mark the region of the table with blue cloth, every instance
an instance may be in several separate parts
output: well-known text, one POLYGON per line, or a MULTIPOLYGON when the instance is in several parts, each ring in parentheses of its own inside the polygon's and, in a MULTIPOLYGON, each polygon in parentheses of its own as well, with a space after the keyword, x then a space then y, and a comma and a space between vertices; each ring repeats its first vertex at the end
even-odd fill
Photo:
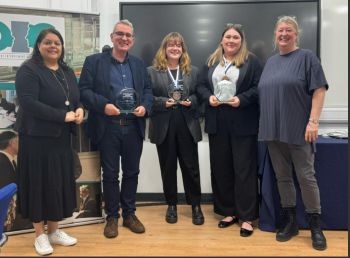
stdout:
MULTIPOLYGON (((320 136, 316 142, 315 165, 316 176, 320 190, 321 206, 322 213, 321 216, 322 223, 321 225, 323 229, 328 229, 339 230, 348 229, 348 139, 338 139, 320 136)), ((264 231, 275 231, 281 224, 281 208, 279 195, 274 171, 271 162, 266 143, 259 141, 259 172, 261 200, 259 224, 259 228, 264 231)), ((301 199, 300 189, 295 177, 294 177, 297 190, 297 203, 296 207, 297 217, 297 221, 300 228, 309 228, 308 222, 304 206, 301 199)))

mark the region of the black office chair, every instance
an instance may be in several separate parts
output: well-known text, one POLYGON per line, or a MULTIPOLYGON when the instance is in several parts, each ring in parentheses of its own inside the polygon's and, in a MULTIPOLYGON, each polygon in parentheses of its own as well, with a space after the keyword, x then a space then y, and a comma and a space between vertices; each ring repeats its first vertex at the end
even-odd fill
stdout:
POLYGON ((0 189, 0 249, 7 241, 7 235, 3 233, 4 225, 7 215, 9 204, 14 194, 16 193, 17 189, 17 185, 14 183, 10 183, 0 189))

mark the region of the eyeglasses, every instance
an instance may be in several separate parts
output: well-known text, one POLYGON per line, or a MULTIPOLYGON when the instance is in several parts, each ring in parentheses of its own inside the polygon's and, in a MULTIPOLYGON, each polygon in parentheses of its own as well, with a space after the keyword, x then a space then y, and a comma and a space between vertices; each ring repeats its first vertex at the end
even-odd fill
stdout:
POLYGON ((278 15, 277 20, 288 20, 286 19, 295 20, 296 22, 297 18, 298 17, 291 15, 281 15, 283 16, 279 16, 278 15))
POLYGON ((228 23, 226 24, 226 28, 231 28, 240 29, 240 31, 243 27, 244 26, 240 24, 228 23))
POLYGON ((123 38, 125 35, 126 37, 127 38, 132 38, 133 36, 134 35, 130 33, 126 33, 119 31, 114 32, 112 33, 118 37, 123 38))
POLYGON ((244 38, 243 31, 243 25, 239 24, 229 23, 227 23, 225 29, 222 34, 221 37, 222 38, 226 32, 230 29, 234 29, 235 30, 240 34, 241 38, 244 38))

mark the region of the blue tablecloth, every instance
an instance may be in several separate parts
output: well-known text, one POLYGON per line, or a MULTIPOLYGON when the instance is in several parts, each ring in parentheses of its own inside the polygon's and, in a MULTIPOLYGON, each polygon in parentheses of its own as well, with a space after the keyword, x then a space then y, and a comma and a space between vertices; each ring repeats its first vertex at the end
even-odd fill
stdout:
MULTIPOLYGON (((316 145, 315 166, 316 176, 320 190, 321 204, 322 213, 321 217, 323 229, 348 229, 348 140, 330 138, 322 136, 318 138, 316 145)), ((264 231, 275 231, 281 223, 280 218, 281 210, 280 201, 275 176, 267 149, 266 143, 259 142, 259 171, 261 200, 259 224, 259 228, 264 231)), ((297 190, 297 220, 300 228, 309 228, 304 206, 301 199, 299 186, 296 182, 297 190)))

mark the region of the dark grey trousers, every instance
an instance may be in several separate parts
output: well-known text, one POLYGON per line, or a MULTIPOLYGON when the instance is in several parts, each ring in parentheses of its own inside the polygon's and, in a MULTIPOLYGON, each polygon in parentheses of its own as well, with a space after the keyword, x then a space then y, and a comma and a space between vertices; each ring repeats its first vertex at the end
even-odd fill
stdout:
POLYGON ((297 179, 300 186, 302 199, 307 213, 321 213, 320 197, 319 190, 315 176, 314 163, 314 150, 312 144, 299 145, 289 144, 277 141, 269 141, 267 144, 272 163, 275 173, 279 192, 281 200, 281 204, 283 208, 292 207, 296 207, 296 191, 293 178, 293 167, 296 174, 297 179))

